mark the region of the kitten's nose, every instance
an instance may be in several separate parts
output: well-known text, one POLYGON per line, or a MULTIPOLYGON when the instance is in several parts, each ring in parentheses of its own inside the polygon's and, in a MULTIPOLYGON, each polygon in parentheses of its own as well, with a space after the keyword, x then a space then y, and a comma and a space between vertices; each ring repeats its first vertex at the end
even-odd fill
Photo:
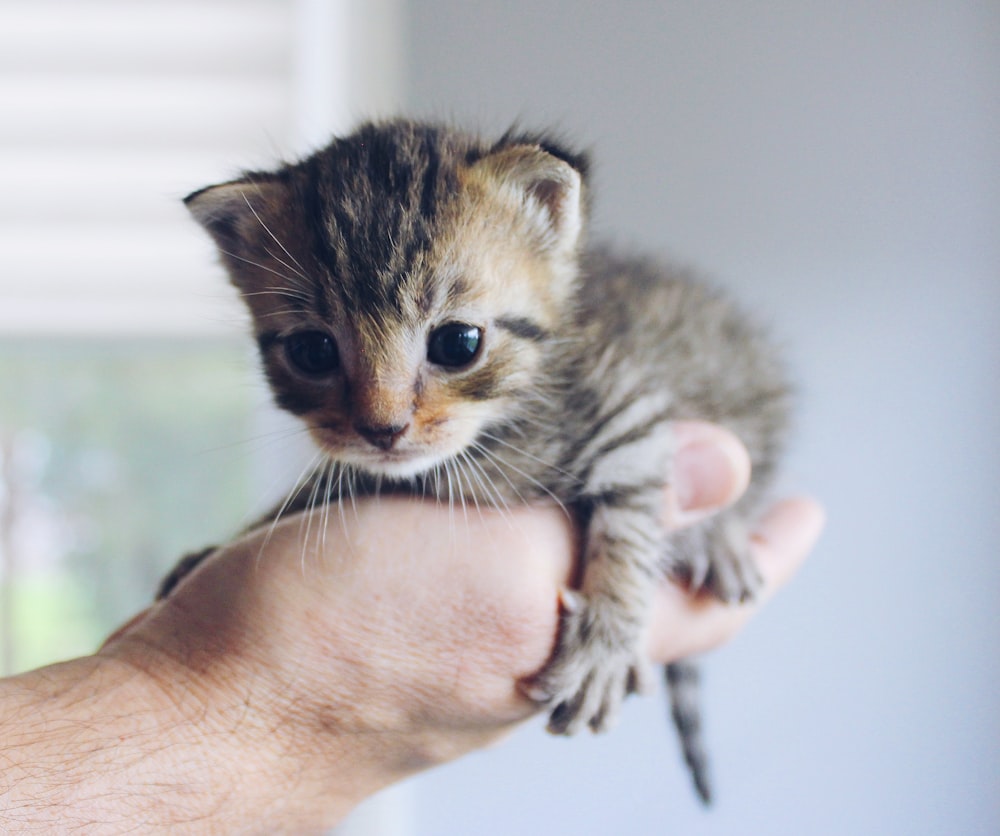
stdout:
POLYGON ((409 423, 398 425, 369 425, 359 423, 354 426, 358 433, 374 446, 382 450, 390 450, 396 442, 406 431, 409 427, 409 423))

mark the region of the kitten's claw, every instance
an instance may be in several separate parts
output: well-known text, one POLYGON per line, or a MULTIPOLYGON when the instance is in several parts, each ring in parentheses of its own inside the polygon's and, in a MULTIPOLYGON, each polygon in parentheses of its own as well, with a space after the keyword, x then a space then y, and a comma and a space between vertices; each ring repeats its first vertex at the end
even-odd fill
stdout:
POLYGON ((552 694, 550 692, 533 682, 522 682, 518 684, 518 689, 527 699, 540 705, 544 705, 550 702, 552 698, 552 694))
POLYGON ((583 595, 564 587, 559 590, 559 601, 563 611, 569 613, 577 612, 584 606, 585 600, 583 595))

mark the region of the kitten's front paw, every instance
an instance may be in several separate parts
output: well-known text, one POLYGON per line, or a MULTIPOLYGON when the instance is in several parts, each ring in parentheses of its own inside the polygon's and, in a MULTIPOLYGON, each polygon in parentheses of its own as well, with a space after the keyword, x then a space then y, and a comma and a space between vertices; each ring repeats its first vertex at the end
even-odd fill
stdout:
POLYGON ((626 696, 647 690, 650 679, 647 663, 638 651, 638 635, 608 601, 591 601, 580 593, 563 592, 563 612, 556 650, 549 666, 524 687, 525 693, 537 702, 550 706, 549 731, 554 734, 573 735, 588 726, 595 732, 605 731, 612 725, 626 696))

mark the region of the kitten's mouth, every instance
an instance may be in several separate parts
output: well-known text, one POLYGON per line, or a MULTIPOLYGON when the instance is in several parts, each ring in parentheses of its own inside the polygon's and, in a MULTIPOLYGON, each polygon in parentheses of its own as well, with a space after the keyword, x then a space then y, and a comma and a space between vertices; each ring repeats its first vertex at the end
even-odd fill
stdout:
POLYGON ((373 474, 397 478, 408 478, 433 468, 443 457, 440 452, 430 451, 403 438, 387 449, 359 438, 347 440, 330 432, 316 427, 313 431, 314 438, 331 458, 373 474))
POLYGON ((391 450, 385 451, 368 450, 365 455, 358 457, 354 463, 371 473, 400 478, 411 477, 431 469, 442 459, 439 455, 429 455, 416 450, 404 451, 391 450))

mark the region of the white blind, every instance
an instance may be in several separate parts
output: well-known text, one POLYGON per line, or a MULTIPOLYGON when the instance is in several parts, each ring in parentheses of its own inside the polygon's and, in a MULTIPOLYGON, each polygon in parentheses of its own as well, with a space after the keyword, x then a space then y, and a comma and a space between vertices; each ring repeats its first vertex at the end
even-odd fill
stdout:
POLYGON ((346 98, 336 90, 349 82, 343 74, 304 86, 302 79, 316 74, 301 56, 327 57, 326 42, 344 41, 350 3, 333 1, 287 2, 276 0, 3 0, 0 4, 0 336, 27 334, 170 335, 220 333, 232 328, 241 315, 216 263, 206 236, 191 222, 179 200, 192 189, 233 176, 243 167, 266 166, 294 151, 304 113, 332 123, 346 98), (314 87, 326 102, 302 100, 314 87))

